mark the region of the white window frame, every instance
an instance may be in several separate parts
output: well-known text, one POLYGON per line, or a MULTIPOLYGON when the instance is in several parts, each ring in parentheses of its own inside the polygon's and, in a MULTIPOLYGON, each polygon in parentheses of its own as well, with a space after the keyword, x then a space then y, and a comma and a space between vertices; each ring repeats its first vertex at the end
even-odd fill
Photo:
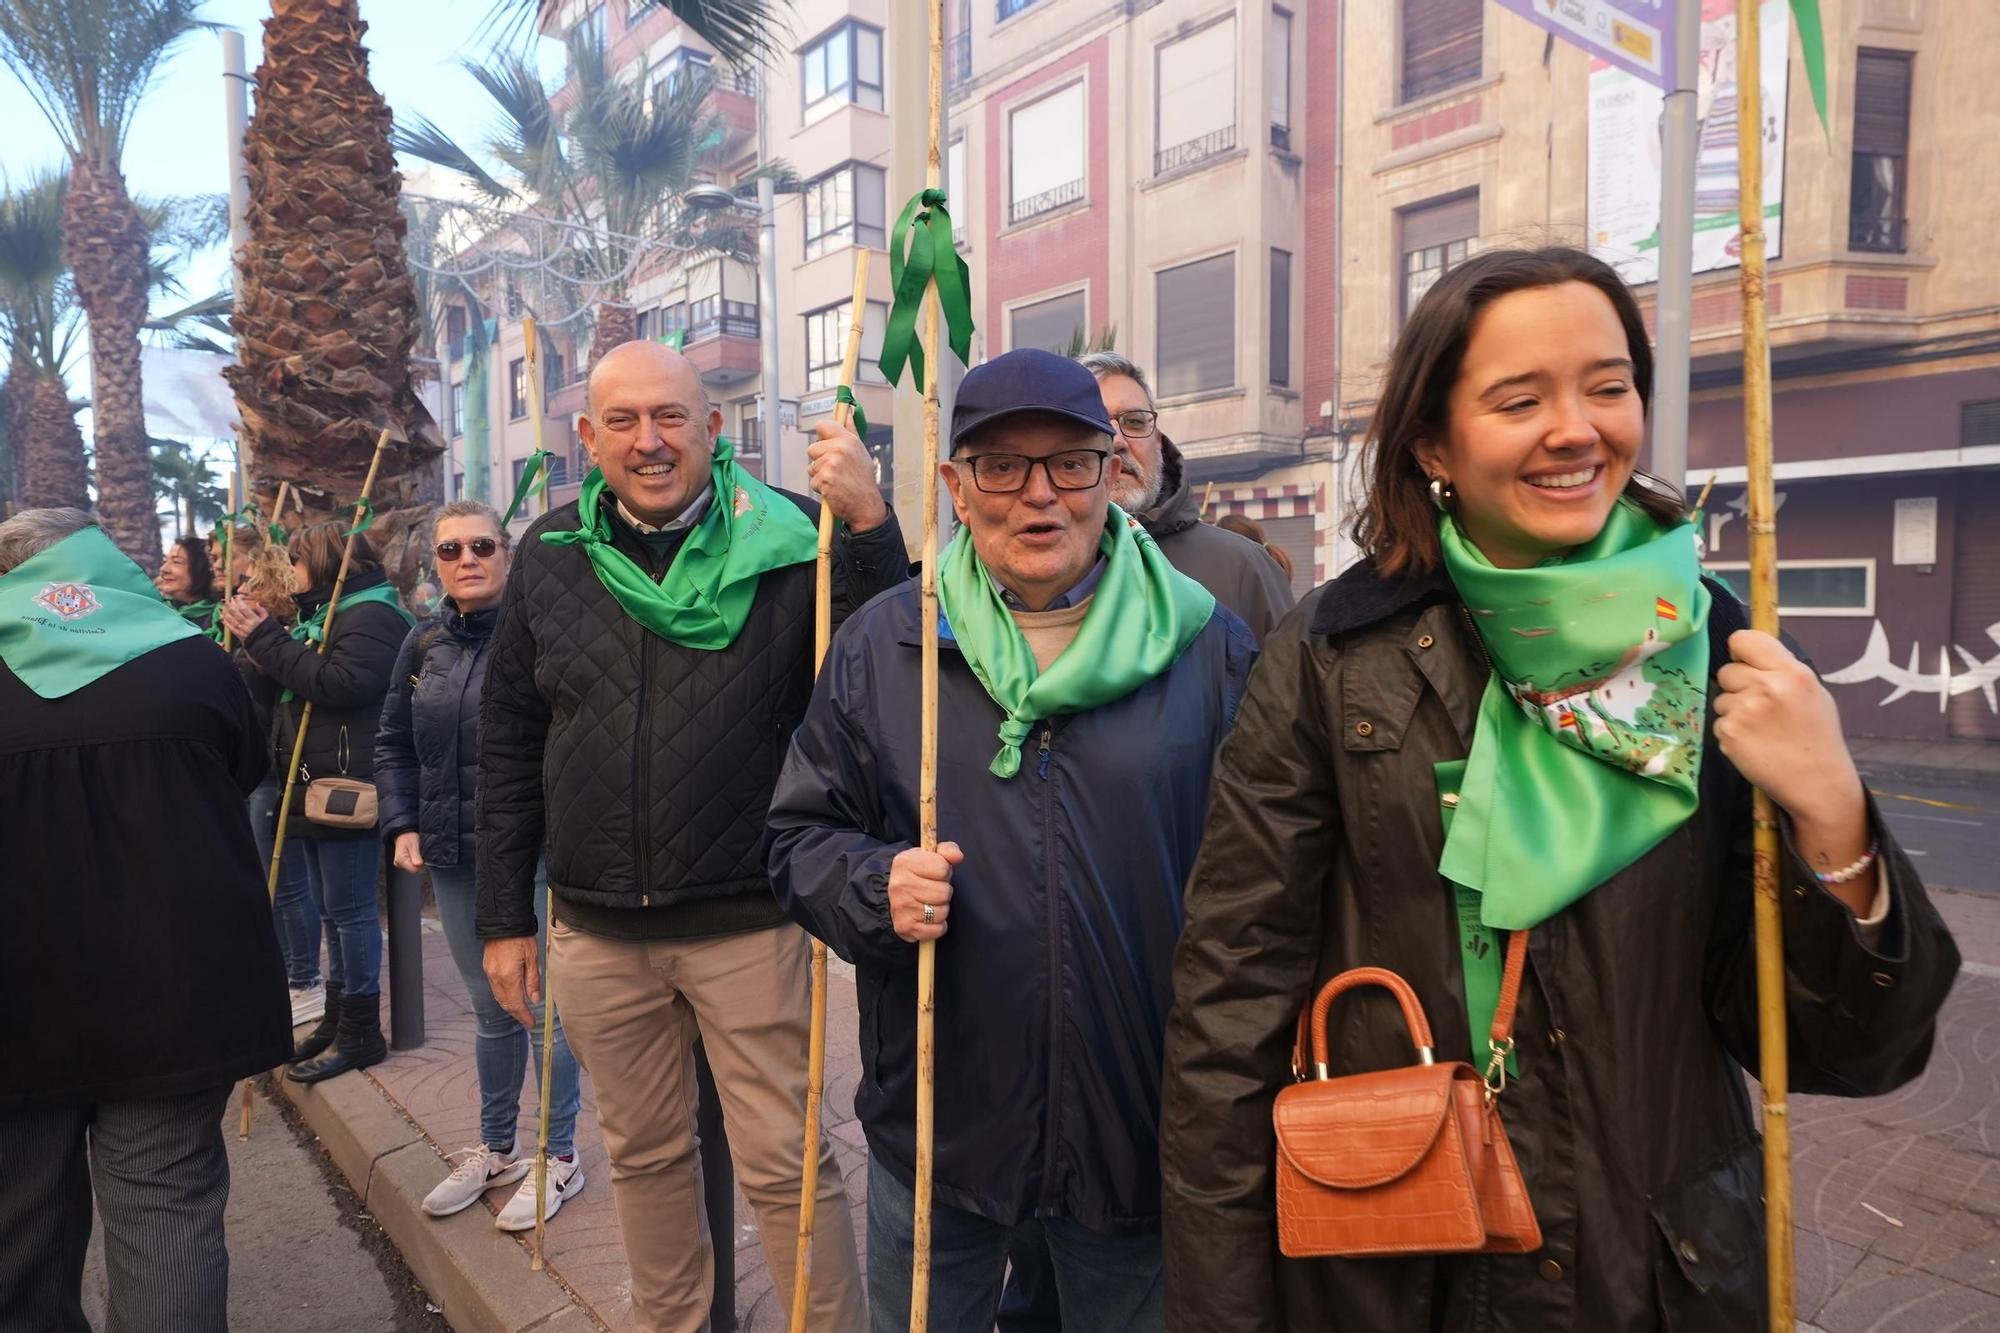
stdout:
POLYGON ((853 18, 845 18, 824 31, 811 42, 799 49, 801 110, 810 111, 824 103, 849 104, 881 112, 886 108, 886 35, 880 27, 853 18), (825 48, 839 34, 844 34, 847 62, 842 79, 837 85, 832 80, 831 71, 824 68, 825 48), (870 36, 875 44, 876 83, 865 83, 861 77, 860 39, 864 33, 870 36), (807 94, 806 65, 815 60, 822 62, 823 92, 816 99, 807 94))
MULTIPOLYGON (((1864 570, 1866 591, 1864 604, 1857 607, 1797 607, 1780 605, 1779 611, 1782 616, 1828 618, 1875 618, 1877 599, 1877 560, 1873 557, 1844 557, 1840 558, 1781 559, 1778 563, 1780 576, 1786 569, 1811 569, 1858 568, 1864 570)), ((1711 561, 1704 564, 1704 570, 1716 573, 1747 573, 1750 567, 1748 561, 1711 561)))
POLYGON ((1090 92, 1087 79, 1079 78, 1053 88, 1039 89, 1006 108, 1007 172, 1005 200, 1007 227, 1026 225, 1080 206, 1087 206, 1090 198, 1089 177, 1089 140, 1090 92), (1080 175, 1073 180, 1080 186, 1076 197, 1027 214, 1018 214, 1019 203, 1065 188, 1073 181, 1059 181, 1043 190, 1024 196, 1018 193, 1015 180, 1016 154, 1016 120, 1019 115, 1058 98, 1069 96, 1073 92, 1077 95, 1078 111, 1076 126, 1080 175))
POLYGON ((1083 302, 1083 319, 1081 325, 1086 340, 1091 337, 1089 282, 1079 282, 1060 289, 1048 291, 1005 303, 1003 307, 1003 325, 1007 350, 1014 350, 1014 317, 1017 311, 1079 295, 1083 302))

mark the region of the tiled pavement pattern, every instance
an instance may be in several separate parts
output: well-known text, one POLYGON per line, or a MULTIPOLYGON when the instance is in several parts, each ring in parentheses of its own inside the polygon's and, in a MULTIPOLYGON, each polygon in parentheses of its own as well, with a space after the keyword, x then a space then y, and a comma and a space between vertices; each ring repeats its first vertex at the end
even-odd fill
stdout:
MULTIPOLYGON (((1947 1006, 1931 1065, 1923 1079, 1893 1096, 1863 1101, 1798 1096, 1793 1103, 1800 1315, 1824 1333, 2000 1333, 2000 900, 1945 892, 1937 898, 1973 966, 1961 978, 1947 1006)), ((427 1043, 367 1072, 443 1151, 465 1146, 477 1137, 476 1087, 472 1067, 472 1017, 434 922, 426 922, 427 1043)), ((630 1328, 626 1265, 611 1200, 609 1169, 595 1123, 594 1101, 587 1076, 577 1137, 590 1184, 549 1226, 549 1265, 609 1330, 630 1328)), ((865 1239, 865 1144, 851 1107, 858 1068, 852 974, 836 960, 830 999, 826 1114, 854 1209, 856 1235, 865 1239)), ((787 1324, 770 1285, 748 1204, 737 1200, 737 1308, 743 1333, 771 1333, 787 1324)), ((522 1133, 532 1136, 537 1106, 533 1079, 524 1088, 522 1133)), ((487 1196, 495 1211, 507 1198, 504 1189, 487 1196)))

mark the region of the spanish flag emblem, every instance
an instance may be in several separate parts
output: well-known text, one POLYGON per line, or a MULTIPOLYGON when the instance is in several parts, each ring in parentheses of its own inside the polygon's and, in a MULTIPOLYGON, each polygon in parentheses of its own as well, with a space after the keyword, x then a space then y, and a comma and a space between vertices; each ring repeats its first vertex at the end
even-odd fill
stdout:
POLYGON ((1656 598, 1656 617, 1667 620, 1678 621, 1678 611, 1675 605, 1663 598, 1656 598))

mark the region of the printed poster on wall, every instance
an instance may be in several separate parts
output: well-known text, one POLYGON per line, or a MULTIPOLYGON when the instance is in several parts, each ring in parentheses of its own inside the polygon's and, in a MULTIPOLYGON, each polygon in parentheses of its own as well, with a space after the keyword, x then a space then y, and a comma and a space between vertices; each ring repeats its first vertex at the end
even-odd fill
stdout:
MULTIPOLYGON (((1589 82, 1588 171, 1588 226, 1591 252, 1614 266, 1629 283, 1657 281, 1660 225, 1663 100, 1659 89, 1603 60, 1593 59, 1589 82)), ((1736 26, 1733 0, 1703 0, 1697 95, 1697 155, 1694 205, 1693 272, 1697 274, 1738 265, 1740 256, 1738 197, 1736 26)), ((1769 259, 1781 254, 1790 25, 1787 0, 1763 0, 1761 40, 1765 226, 1769 259)))

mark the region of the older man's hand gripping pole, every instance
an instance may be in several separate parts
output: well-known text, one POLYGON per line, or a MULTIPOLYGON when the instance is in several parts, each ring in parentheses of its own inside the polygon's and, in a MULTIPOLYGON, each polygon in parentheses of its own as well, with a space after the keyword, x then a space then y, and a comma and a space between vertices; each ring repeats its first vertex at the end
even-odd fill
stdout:
MULTIPOLYGON (((831 634, 832 551, 835 529, 834 460, 830 452, 844 443, 843 432, 851 420, 851 394, 864 330, 870 251, 857 248, 850 320, 839 383, 841 392, 832 428, 822 427, 810 461, 813 484, 822 492, 819 516, 815 598, 814 672, 817 677, 829 649, 831 634)), ((810 1286, 810 1256, 815 1220, 824 1079, 827 996, 827 946, 815 936, 811 946, 811 1007, 805 1119, 802 1144, 801 1198, 790 1328, 793 1333, 805 1333, 810 1286)), ((855 501, 842 495, 844 512, 857 513, 855 501)))

